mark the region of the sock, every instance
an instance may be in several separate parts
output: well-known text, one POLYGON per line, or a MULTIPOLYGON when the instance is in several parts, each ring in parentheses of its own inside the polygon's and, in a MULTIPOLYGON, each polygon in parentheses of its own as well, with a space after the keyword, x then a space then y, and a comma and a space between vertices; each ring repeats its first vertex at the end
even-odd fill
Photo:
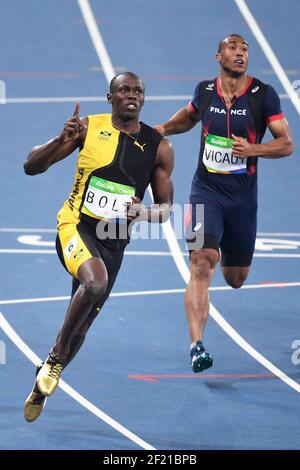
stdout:
POLYGON ((199 347, 201 349, 203 348, 204 349, 203 345, 202 340, 196 340, 198 341, 194 341, 192 344, 191 342, 190 349, 191 350, 196 347, 199 347))

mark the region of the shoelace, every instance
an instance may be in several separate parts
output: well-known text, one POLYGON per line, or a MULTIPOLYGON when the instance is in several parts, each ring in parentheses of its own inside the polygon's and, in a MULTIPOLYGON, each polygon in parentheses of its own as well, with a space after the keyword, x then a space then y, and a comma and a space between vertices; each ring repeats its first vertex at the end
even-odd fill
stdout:
POLYGON ((61 373, 63 368, 61 364, 59 363, 55 363, 57 364, 51 364, 51 366, 48 375, 53 378, 56 379, 58 379, 61 373))
POLYGON ((196 346, 196 347, 192 349, 191 354, 191 356, 195 356, 196 354, 198 356, 205 352, 205 348, 203 347, 196 346))
POLYGON ((42 404, 42 403, 45 399, 46 397, 42 395, 41 394, 40 392, 36 393, 34 392, 32 395, 31 399, 31 403, 34 405, 38 405, 42 404))

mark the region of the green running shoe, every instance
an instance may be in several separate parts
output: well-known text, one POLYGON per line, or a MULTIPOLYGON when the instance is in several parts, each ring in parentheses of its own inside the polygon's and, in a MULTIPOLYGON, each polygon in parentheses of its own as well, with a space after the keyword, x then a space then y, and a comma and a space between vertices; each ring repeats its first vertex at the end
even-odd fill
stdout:
POLYGON ((206 351, 203 345, 202 341, 197 341, 195 346, 190 350, 191 360, 191 364, 192 370, 196 373, 202 372, 202 371, 211 367, 212 367, 213 363, 213 359, 211 355, 206 351))

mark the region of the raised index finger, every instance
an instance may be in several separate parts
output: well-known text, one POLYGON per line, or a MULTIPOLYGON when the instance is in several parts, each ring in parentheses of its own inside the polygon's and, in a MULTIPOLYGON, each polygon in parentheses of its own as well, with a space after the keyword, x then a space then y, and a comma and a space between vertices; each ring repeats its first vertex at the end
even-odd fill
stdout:
POLYGON ((76 104, 75 110, 73 114, 74 117, 79 117, 80 109, 80 104, 79 100, 76 104))

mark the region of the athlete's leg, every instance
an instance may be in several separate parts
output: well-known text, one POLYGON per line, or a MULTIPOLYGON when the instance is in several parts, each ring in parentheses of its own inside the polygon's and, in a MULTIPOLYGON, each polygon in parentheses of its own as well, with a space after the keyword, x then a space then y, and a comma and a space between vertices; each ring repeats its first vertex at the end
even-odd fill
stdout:
POLYGON ((208 290, 213 277, 216 265, 219 259, 219 243, 223 229, 224 208, 226 204, 222 195, 219 194, 204 181, 195 176, 192 185, 190 200, 190 209, 186 215, 186 237, 188 248, 190 252, 190 278, 185 295, 185 306, 191 340, 190 354, 191 358, 191 365, 194 372, 200 372, 212 366, 213 362, 212 356, 205 350, 202 340, 209 311, 209 299, 208 290))
MULTIPOLYGON (((98 315, 109 296, 114 284, 123 260, 124 246, 119 248, 116 250, 102 244, 98 245, 99 252, 106 267, 108 276, 107 287, 105 293, 95 304, 90 311, 88 316, 82 324, 80 328, 74 336, 70 345, 69 352, 65 366, 71 362, 81 347, 85 339, 86 334, 91 325, 98 315)), ((79 286, 79 281, 73 280, 72 297, 75 293, 79 286)))
POLYGON ((56 389, 58 385, 61 373, 67 362, 71 344, 74 338, 88 317, 93 307, 105 294, 107 287, 107 271, 104 263, 101 258, 92 257, 84 261, 79 267, 77 273, 80 285, 71 300, 62 329, 58 337, 58 340, 52 349, 46 361, 37 376, 36 383, 42 395, 47 396, 52 395, 56 389))
POLYGON ((204 249, 193 251, 190 256, 191 260, 190 267, 190 278, 185 295, 185 305, 191 339, 190 358, 191 356, 191 367, 195 373, 201 372, 213 365, 213 357, 205 350, 202 339, 209 311, 209 300, 208 289, 214 273, 215 267, 219 258, 219 252, 213 249, 205 248, 204 249))
POLYGON ((73 296, 65 318, 64 324, 59 335, 58 340, 53 348, 53 352, 63 365, 66 363, 70 352, 70 347, 73 340, 88 318, 91 311, 94 306, 105 294, 107 287, 107 281, 108 279, 106 267, 102 259, 98 258, 90 258, 81 265, 78 270, 78 277, 80 285, 73 296))
POLYGON ((202 342, 203 334, 209 311, 209 302, 208 289, 214 274, 215 268, 219 258, 219 254, 216 250, 204 248, 204 249, 193 251, 190 256, 190 279, 185 294, 185 305, 191 341, 192 343, 201 339, 202 342))
POLYGON ((78 277, 80 285, 71 300, 64 323, 55 345, 52 349, 46 361, 37 376, 36 381, 37 386, 42 395, 47 396, 52 395, 58 386, 60 375, 67 362, 71 344, 80 329, 87 319, 95 303, 101 299, 105 294, 107 286, 107 271, 104 263, 101 258, 90 258, 83 262, 78 269, 78 277))
MULTIPOLYGON (((73 297, 75 294, 80 285, 80 283, 78 279, 74 277, 73 276, 72 282, 72 286, 71 297, 70 301, 66 314, 67 315, 72 301, 73 297)), ((56 340, 56 344, 59 340, 61 335, 61 331, 63 330, 60 330, 58 334, 56 340)))
MULTIPOLYGON (((73 338, 73 340, 71 341, 69 353, 64 368, 68 365, 75 356, 80 349, 85 339, 86 334, 89 327, 97 316, 100 310, 98 302, 97 303, 90 312, 88 317, 84 324, 73 338)), ((79 279, 73 278, 72 286, 71 301, 77 290, 80 285, 79 279)), ((60 339, 62 331, 61 329, 56 340, 56 344, 60 339)), ((71 302, 68 309, 69 310, 71 302)))
MULTIPOLYGON (((97 305, 101 304, 101 299, 107 299, 108 273, 96 242, 90 240, 77 230, 77 226, 68 225, 57 237, 57 251, 63 265, 73 277, 73 284, 71 301, 68 308, 64 324, 58 336, 54 347, 38 373, 34 389, 37 393, 40 409, 43 403, 42 397, 50 396, 58 386, 60 375, 63 369, 79 350, 84 340, 86 331, 98 312, 97 305)), ((31 396, 26 400, 25 407, 26 411, 25 418, 38 417, 38 413, 32 409, 37 399, 31 396)), ((121 264, 122 257, 119 256, 121 264)))
POLYGON ((212 279, 216 265, 219 259, 219 239, 221 235, 223 227, 223 210, 220 204, 216 201, 212 203, 212 195, 210 195, 211 200, 205 204, 199 204, 196 199, 201 196, 201 201, 208 197, 206 193, 203 193, 203 189, 199 189, 197 185, 193 183, 192 190, 192 202, 186 215, 186 238, 187 244, 190 254, 190 278, 185 295, 185 303, 190 335, 192 343, 196 341, 202 340, 205 325, 207 320, 209 308, 208 289, 212 279))
POLYGON ((74 336, 70 346, 69 354, 66 362, 65 367, 72 361, 77 354, 83 344, 85 340, 86 335, 89 328, 98 315, 100 311, 99 307, 94 306, 88 317, 75 336, 74 336))

